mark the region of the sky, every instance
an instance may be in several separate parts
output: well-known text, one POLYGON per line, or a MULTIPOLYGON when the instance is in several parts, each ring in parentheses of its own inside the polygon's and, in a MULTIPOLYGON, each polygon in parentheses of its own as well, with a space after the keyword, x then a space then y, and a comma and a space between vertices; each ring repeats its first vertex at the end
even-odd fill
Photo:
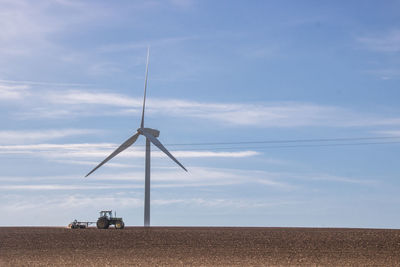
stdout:
POLYGON ((0 0, 0 211, 3 217, 0 226, 65 226, 73 220, 96 221, 100 210, 115 210, 129 226, 143 226, 144 186, 144 137, 88 177, 84 176, 134 133, 140 125, 147 47, 150 47, 150 57, 145 126, 160 130, 160 140, 187 169, 187 173, 152 145, 151 202, 151 226, 363 227, 374 228, 400 228, 400 167, 398 163, 400 148, 400 14, 400 1, 262 1, 154 0, 144 1, 0 0))

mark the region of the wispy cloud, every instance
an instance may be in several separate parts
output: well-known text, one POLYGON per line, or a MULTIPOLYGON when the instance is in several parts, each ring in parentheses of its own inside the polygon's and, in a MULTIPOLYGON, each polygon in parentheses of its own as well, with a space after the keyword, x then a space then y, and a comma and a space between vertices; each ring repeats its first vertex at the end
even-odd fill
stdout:
MULTIPOLYGON (((35 142, 40 142, 57 139, 73 136, 88 135, 97 134, 102 131, 97 130, 81 129, 58 129, 56 130, 30 130, 8 131, 0 131, 0 144, 25 144, 35 142)), ((1 150, 7 149, 7 146, 4 146, 1 150)))
POLYGON ((377 70, 372 70, 366 71, 366 73, 371 74, 383 80, 387 80, 398 79, 400 78, 400 69, 381 69, 377 70))
POLYGON ((121 66, 119 66, 119 64, 112 62, 102 62, 100 63, 96 63, 90 66, 88 70, 88 73, 92 75, 98 75, 96 76, 103 75, 108 75, 112 74, 119 73, 123 72, 121 66))
MULTIPOLYGON (((80 160, 75 160, 61 159, 59 160, 55 159, 50 160, 53 162, 65 164, 78 165, 92 166, 92 167, 97 165, 100 163, 97 161, 87 161, 82 159, 80 160)), ((139 165, 128 164, 118 163, 108 162, 107 165, 109 167, 122 168, 126 168, 139 167, 139 165)))
POLYGON ((88 87, 93 86, 92 84, 82 83, 58 83, 52 82, 34 81, 20 80, 0 79, 0 85, 4 86, 4 84, 7 85, 16 85, 23 86, 27 88, 31 89, 31 86, 39 86, 58 87, 88 87))
POLYGON ((358 37, 357 40, 361 44, 368 49, 375 51, 382 52, 389 52, 393 53, 398 52, 400 51, 400 30, 396 30, 398 29, 382 34, 378 34, 373 36, 371 36, 358 37))
MULTIPOLYGON (((229 168, 213 168, 192 166, 187 174, 176 168, 155 168, 152 174, 152 187, 162 189, 168 188, 197 187, 208 188, 213 187, 250 185, 265 186, 265 188, 274 188, 274 190, 293 191, 308 191, 314 188, 318 188, 326 183, 347 184, 353 184, 359 186, 374 186, 378 184, 376 180, 342 176, 323 173, 303 172, 305 173, 293 172, 271 172, 259 170, 245 170, 229 168)), ((94 177, 85 178, 81 175, 48 176, 28 177, 14 177, 4 176, 0 177, 0 190, 13 191, 43 191, 96 190, 110 190, 125 191, 131 189, 143 189, 143 171, 128 171, 130 172, 97 173, 94 177)))
MULTIPOLYGON (((107 156, 119 146, 118 144, 104 143, 97 143, 92 144, 47 144, 25 145, 0 145, 0 154, 34 154, 37 156, 53 159, 81 159, 79 158, 92 159, 104 158, 107 156)), ((259 152, 249 150, 235 151, 222 151, 218 152, 212 151, 187 151, 171 150, 171 153, 180 158, 239 158, 255 156, 259 154, 259 152)), ((132 147, 119 155, 120 158, 132 158, 143 157, 144 150, 137 147, 132 147)), ((161 157, 166 157, 164 153, 160 151, 152 151, 152 157, 160 158, 161 157)), ((48 138, 45 133, 44 138, 48 138)), ((59 136, 57 132, 55 136, 59 136)), ((38 137, 41 138, 40 134, 38 137)))
MULTIPOLYGON (((60 209, 64 210, 74 206, 74 209, 85 208, 92 208, 96 209, 99 204, 97 203, 110 203, 107 205, 122 208, 139 208, 143 207, 143 199, 138 197, 134 197, 126 195, 119 196, 111 195, 104 195, 100 196, 94 195, 72 194, 74 195, 61 195, 53 197, 52 199, 39 197, 30 198, 29 200, 16 196, 12 197, 12 201, 8 202, 3 201, 0 203, 5 203, 8 205, 0 204, 1 210, 14 211, 21 211, 35 209, 60 209)), ((178 205, 204 207, 225 208, 225 207, 242 208, 253 208, 278 206, 295 204, 293 201, 273 201, 269 199, 242 199, 220 198, 209 198, 207 199, 198 197, 200 198, 176 198, 170 199, 162 198, 152 199, 150 204, 154 207, 161 206, 174 206, 178 205)))
POLYGON ((117 52, 133 50, 139 49, 143 50, 144 48, 151 47, 161 47, 165 46, 174 45, 182 42, 195 40, 200 38, 194 35, 193 36, 175 37, 171 37, 159 39, 143 41, 139 41, 124 43, 102 45, 98 49, 99 52, 117 52))
MULTIPOLYGON (((392 125, 400 125, 400 117, 383 117, 377 114, 362 113, 338 106, 320 105, 311 103, 293 102, 251 103, 233 103, 203 102, 179 99, 164 99, 148 98, 147 103, 147 116, 167 116, 197 118, 222 123, 228 126, 249 126, 262 128, 279 127, 358 127, 392 125)), ((135 98, 122 94, 103 92, 94 92, 90 90, 67 90, 47 91, 39 90, 34 92, 29 90, 31 100, 36 99, 40 106, 30 107, 29 112, 20 111, 18 115, 26 119, 55 118, 83 116, 107 116, 140 114, 142 102, 142 97, 135 98)))
MULTIPOLYGON (((233 186, 243 184, 256 184, 283 190, 291 190, 295 188, 289 183, 280 180, 276 175, 261 171, 245 171, 237 169, 217 168, 191 167, 189 173, 184 172, 175 168, 156 168, 152 173, 152 188, 166 188, 228 186, 233 186)), ((73 175, 57 177, 58 176, 32 177, 0 177, 1 184, 0 185, 0 190, 15 191, 58 191, 81 190, 120 190, 139 189, 143 188, 143 171, 130 171, 132 172, 115 173, 109 174, 99 173, 92 177, 83 179, 83 175, 73 175)))
POLYGON ((70 90, 70 91, 50 93, 44 97, 50 103, 62 104, 77 105, 87 104, 106 105, 122 107, 141 107, 141 102, 139 98, 133 98, 123 95, 119 94, 107 93, 96 93, 88 92, 77 90, 70 90))
POLYGON ((94 66, 100 66, 104 60, 97 56, 93 56, 92 48, 88 49, 77 49, 69 42, 63 42, 64 37, 71 40, 76 28, 82 33, 89 28, 103 23, 112 16, 116 16, 115 7, 104 2, 91 3, 90 1, 40 0, 34 2, 27 0, 20 0, 16 1, 2 0, 0 4, 0 60, 8 63, 0 66, 3 77, 30 77, 35 73, 40 75, 39 68, 42 73, 46 70, 66 67, 80 69, 83 73, 101 71, 94 66), (24 67, 29 64, 29 68, 24 67))
MULTIPOLYGON (((150 10, 163 9, 173 7, 183 10, 190 8, 194 6, 195 1, 191 0, 147 1, 142 2, 136 1, 122 5, 114 5, 105 1, 101 2, 55 0, 40 0, 33 2, 26 0, 13 1, 3 0, 0 3, 1 12, 0 21, 0 44, 2 48, 0 52, 0 56, 6 57, 13 56, 28 56, 43 55, 62 60, 79 53, 81 62, 89 59, 94 61, 94 65, 86 64, 90 67, 89 72, 96 74, 102 74, 105 67, 108 69, 119 70, 114 64, 114 62, 103 62, 96 57, 84 56, 91 53, 89 49, 84 53, 75 52, 71 46, 67 46, 53 37, 62 35, 67 36, 71 33, 71 29, 78 28, 83 31, 94 26, 103 25, 104 21, 108 21, 111 24, 125 15, 131 17, 139 17, 144 13, 150 10), (104 66, 104 64, 112 64, 109 66, 104 66)), ((97 52, 102 51, 112 51, 129 50, 136 47, 141 47, 149 45, 155 46, 171 44, 193 38, 191 37, 167 37, 165 38, 147 41, 129 42, 122 44, 116 44, 104 45, 99 49, 93 49, 97 52)))
MULTIPOLYGON (((72 22, 72 19, 58 19, 57 15, 54 15, 50 12, 46 12, 52 5, 50 1, 38 1, 33 4, 29 1, 24 0, 18 1, 3 1, 0 2, 1 7, 0 26, 2 30, 0 34, 0 43, 2 48, 0 54, 4 56, 11 55, 31 55, 33 51, 37 53, 40 51, 45 52, 42 50, 52 48, 53 44, 49 40, 49 35, 66 28, 63 28, 72 22)), ((58 4, 54 0, 54 4, 58 4)))
POLYGON ((394 129, 396 130, 389 130, 377 131, 376 134, 384 135, 387 136, 400 137, 400 130, 394 129))
POLYGON ((33 191, 37 191, 60 190, 105 190, 129 188, 131 189, 134 188, 141 188, 141 186, 125 185, 124 186, 118 185, 89 185, 91 186, 83 185, 72 185, 58 184, 60 185, 54 184, 40 184, 36 185, 2 185, 0 186, 0 190, 16 190, 33 191))
MULTIPOLYGON (((260 152, 248 150, 242 151, 236 151, 232 152, 226 151, 217 152, 213 151, 180 151, 178 150, 173 153, 178 157, 187 158, 213 158, 211 157, 218 158, 237 158, 250 157, 255 156, 260 154, 260 152)), ((162 152, 158 152, 158 153, 162 155, 162 152)))
MULTIPOLYGON (((346 183, 350 184, 367 185, 374 185, 378 184, 378 180, 364 179, 356 178, 343 176, 324 174, 311 174, 305 179, 310 181, 327 182, 346 183)), ((303 176, 294 176, 294 177, 302 179, 306 178, 303 176)))
POLYGON ((29 90, 28 92, 29 87, 26 85, 14 85, 0 84, 0 100, 8 100, 6 101, 13 100, 18 100, 23 98, 29 95, 29 90))

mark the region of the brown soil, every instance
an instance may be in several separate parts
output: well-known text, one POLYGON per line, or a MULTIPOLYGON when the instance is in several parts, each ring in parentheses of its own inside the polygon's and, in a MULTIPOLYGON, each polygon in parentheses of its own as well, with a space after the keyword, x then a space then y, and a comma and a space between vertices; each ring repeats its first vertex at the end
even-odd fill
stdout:
POLYGON ((0 266, 30 266, 34 265, 47 266, 63 265, 90 266, 145 266, 149 265, 198 266, 352 266, 400 266, 400 230, 308 228, 247 228, 203 227, 128 227, 123 230, 71 229, 51 227, 1 227, 0 232, 0 266))

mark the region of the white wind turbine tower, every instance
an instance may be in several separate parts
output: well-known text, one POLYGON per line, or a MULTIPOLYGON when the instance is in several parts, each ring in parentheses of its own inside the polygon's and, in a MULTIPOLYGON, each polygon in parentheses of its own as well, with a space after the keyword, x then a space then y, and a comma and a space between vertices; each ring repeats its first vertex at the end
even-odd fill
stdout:
POLYGON ((146 137, 146 144, 145 167, 145 188, 144 221, 144 226, 150 226, 150 143, 152 143, 156 146, 175 162, 186 171, 187 171, 185 167, 167 150, 157 138, 160 132, 158 130, 144 127, 144 116, 146 96, 147 80, 148 75, 149 55, 149 48, 147 51, 147 58, 145 79, 144 90, 144 95, 142 112, 141 123, 140 128, 138 128, 136 133, 128 139, 122 144, 104 160, 99 164, 84 177, 88 176, 104 164, 117 155, 126 149, 130 146, 135 143, 140 134, 146 137))

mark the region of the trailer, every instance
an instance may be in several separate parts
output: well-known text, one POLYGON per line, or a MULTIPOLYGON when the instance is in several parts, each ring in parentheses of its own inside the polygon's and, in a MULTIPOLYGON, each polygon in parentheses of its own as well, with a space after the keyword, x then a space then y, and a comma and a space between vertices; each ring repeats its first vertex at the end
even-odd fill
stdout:
POLYGON ((94 222, 83 222, 77 221, 76 219, 68 225, 68 228, 73 229, 84 229, 89 227, 89 225, 96 223, 94 222))

